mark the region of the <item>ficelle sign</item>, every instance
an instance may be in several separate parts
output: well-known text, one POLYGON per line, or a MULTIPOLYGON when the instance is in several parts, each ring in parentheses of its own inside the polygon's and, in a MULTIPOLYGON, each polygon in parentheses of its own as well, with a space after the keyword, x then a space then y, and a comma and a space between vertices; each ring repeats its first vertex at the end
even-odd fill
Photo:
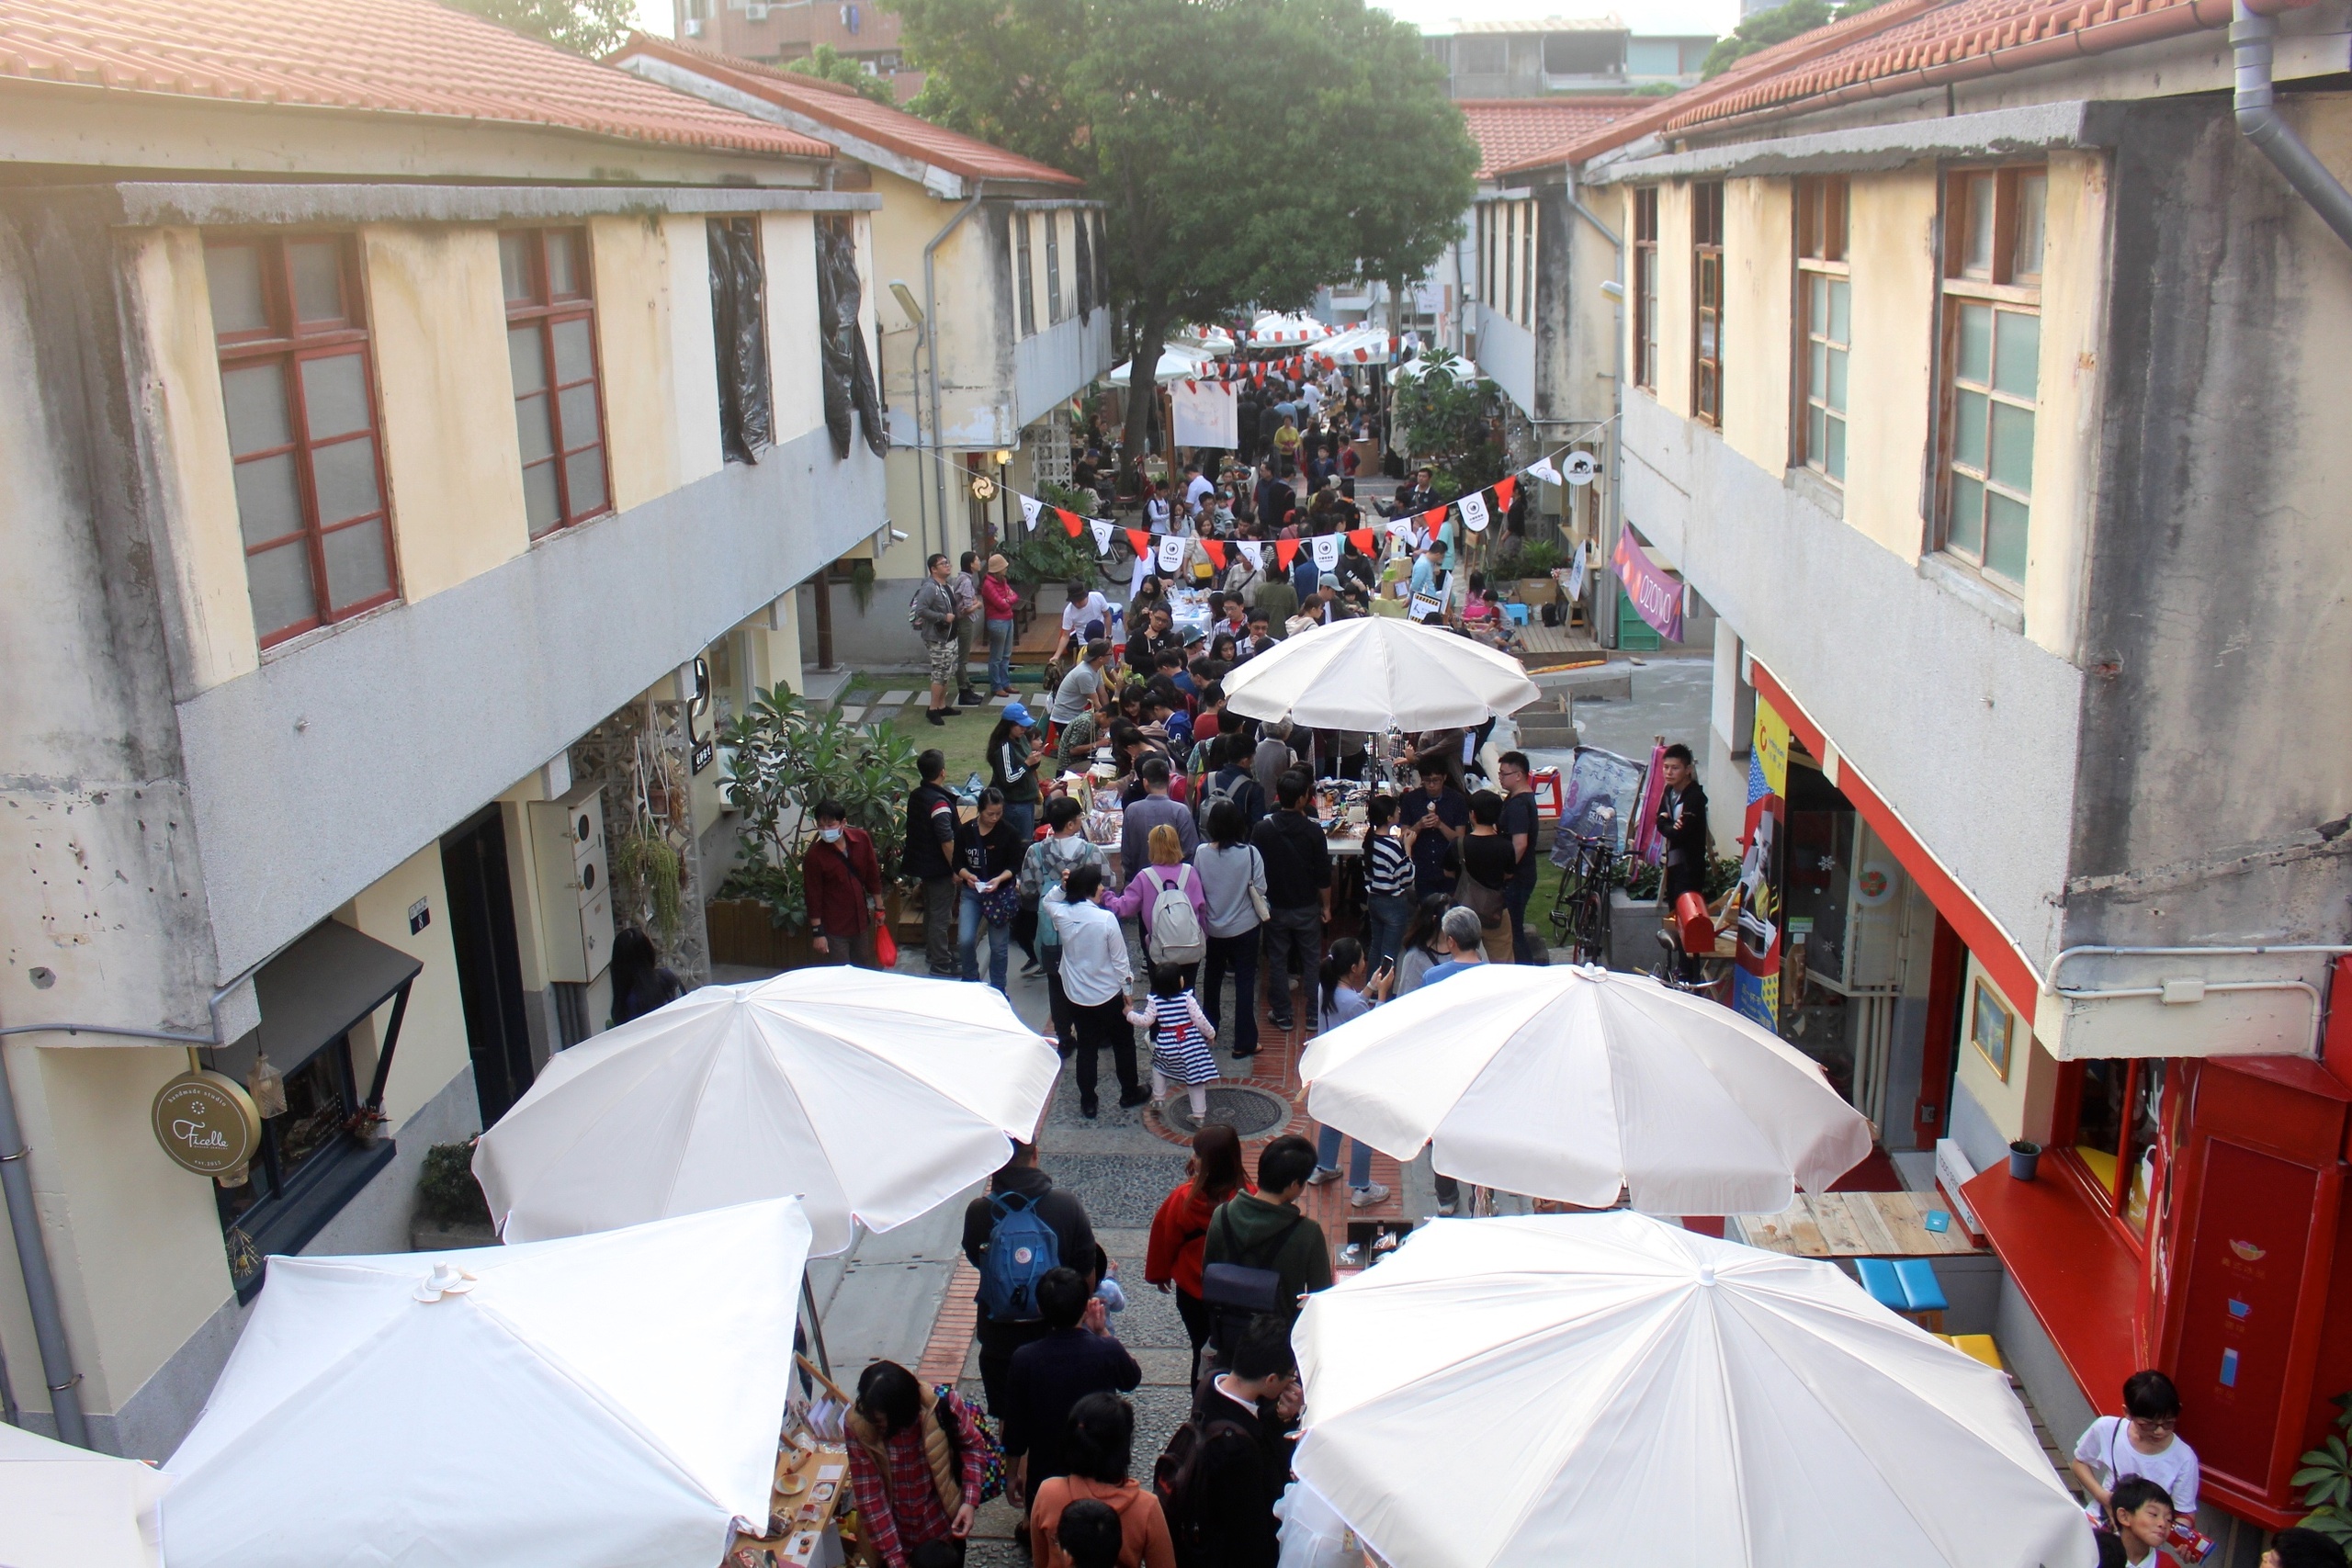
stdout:
POLYGON ((220 1072, 198 1069, 176 1076, 160 1089, 152 1106, 153 1126, 160 1145, 175 1163, 195 1173, 217 1177, 242 1170, 250 1161, 258 1146, 262 1118, 245 1088, 220 1072))

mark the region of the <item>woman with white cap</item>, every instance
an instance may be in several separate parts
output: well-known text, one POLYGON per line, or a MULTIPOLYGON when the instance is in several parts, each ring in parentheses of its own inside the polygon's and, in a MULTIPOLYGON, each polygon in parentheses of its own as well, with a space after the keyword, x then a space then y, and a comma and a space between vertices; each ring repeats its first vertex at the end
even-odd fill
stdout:
POLYGON ((1009 581, 1007 558, 1000 553, 989 557, 978 591, 984 607, 990 695, 1012 696, 1012 660, 1020 601, 1019 592, 1009 581))

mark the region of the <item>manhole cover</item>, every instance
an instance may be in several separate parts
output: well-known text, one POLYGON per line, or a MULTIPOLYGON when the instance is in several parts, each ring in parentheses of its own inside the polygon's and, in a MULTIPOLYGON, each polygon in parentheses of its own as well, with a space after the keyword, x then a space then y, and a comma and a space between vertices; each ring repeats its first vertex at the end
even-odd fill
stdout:
MULTIPOLYGON (((1230 1125, 1241 1137, 1252 1136, 1278 1129, 1289 1122, 1293 1108, 1287 1100, 1269 1091, 1249 1087, 1213 1086, 1208 1089, 1206 1122, 1230 1125)), ((1202 1122, 1193 1117, 1187 1094, 1180 1089, 1159 1104, 1160 1114, 1170 1128, 1188 1136, 1198 1131, 1202 1122)))

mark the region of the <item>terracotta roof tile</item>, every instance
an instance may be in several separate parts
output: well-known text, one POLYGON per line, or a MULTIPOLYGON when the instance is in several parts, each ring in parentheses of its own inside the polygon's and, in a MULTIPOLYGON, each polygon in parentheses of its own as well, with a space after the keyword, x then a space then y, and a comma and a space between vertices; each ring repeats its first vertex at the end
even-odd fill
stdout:
POLYGON ((0 77, 76 85, 111 92, 548 126, 627 141, 777 156, 824 158, 833 153, 825 142, 639 79, 429 0, 306 0, 291 6, 243 0, 0 0, 0 77))
POLYGON ((1614 121, 1657 107, 1660 100, 1650 96, 1594 96, 1583 97, 1461 100, 1458 105, 1482 153, 1477 176, 1486 180, 1500 169, 1552 147, 1586 135, 1614 121))
POLYGON ((969 178, 1021 181, 1076 187, 1084 183, 1074 175, 867 98, 847 86, 677 41, 637 34, 607 61, 616 64, 638 56, 668 62, 888 150, 969 178))

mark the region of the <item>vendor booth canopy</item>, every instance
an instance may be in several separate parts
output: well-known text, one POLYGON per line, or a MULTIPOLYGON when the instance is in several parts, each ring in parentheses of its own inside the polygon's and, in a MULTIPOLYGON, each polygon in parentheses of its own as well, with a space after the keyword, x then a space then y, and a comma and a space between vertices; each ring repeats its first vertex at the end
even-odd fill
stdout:
POLYGON ((1436 1170, 1483 1186, 1595 1208, 1609 1208, 1623 1190, 1643 1213, 1682 1215, 1780 1213, 1792 1203, 1796 1186, 1819 1193, 1871 1153, 1871 1129, 1808 1057, 1727 1008, 1644 976, 1584 966, 1480 965, 1391 1002, 1315 1039, 1300 1063, 1313 1117, 1404 1161, 1430 1144, 1436 1170))
POLYGON ((1021 1021, 1002 994, 991 988, 842 966, 815 966, 748 985, 707 987, 555 1055, 526 1095, 479 1141, 473 1168, 508 1242, 580 1234, 767 1197, 801 1195, 820 1255, 849 1247, 854 1219, 883 1231, 916 1218, 995 1170, 1037 1126, 1058 1065, 1056 1049, 1021 1021))
MULTIPOLYGON (((1214 354, 1206 348, 1194 348, 1170 344, 1163 346, 1155 379, 1163 385, 1196 378, 1202 374, 1204 367, 1213 362, 1214 354)), ((1133 361, 1129 359, 1114 367, 1106 378, 1113 386, 1131 386, 1133 361)))
POLYGON ((169 1483, 167 1478, 143 1464, 79 1449, 0 1423, 0 1562, 10 1568, 158 1568, 160 1534, 159 1504, 169 1483))
POLYGON ((1404 363, 1391 369, 1389 375, 1392 381, 1412 381, 1427 374, 1440 373, 1449 377, 1458 384, 1466 385, 1487 378, 1484 372, 1471 360, 1450 355, 1441 355, 1435 357, 1425 355, 1404 363))
POLYGON ((582 1237, 515 1247, 376 1257, 270 1258, 266 1286, 197 1426, 164 1468, 175 1483, 164 1520, 164 1555, 172 1568, 708 1568, 720 1561, 735 1519, 763 1527, 791 1372, 796 1305, 810 1234, 797 1201, 784 1198, 582 1237))
POLYGON ((1389 616, 1358 616, 1295 635, 1231 671, 1224 681, 1229 710, 1249 717, 1321 728, 1378 732, 1392 725, 1407 731, 1480 724, 1493 715, 1512 713, 1541 695, 1516 659, 1461 636, 1389 616))
POLYGON ((1333 336, 1336 329, 1317 319, 1301 314, 1266 311, 1259 314, 1254 321, 1249 335, 1253 346, 1267 347, 1317 342, 1333 336))
POLYGON ((2087 1568, 2098 1559, 2086 1520, 2061 1485, 2006 1377, 1883 1309, 1832 1265, 1729 1245, 1632 1213, 1430 1221, 1384 1262, 1309 1298, 1294 1336, 1307 1398, 1295 1469, 1385 1562, 1422 1568, 1609 1562, 1795 1568, 2087 1568))

